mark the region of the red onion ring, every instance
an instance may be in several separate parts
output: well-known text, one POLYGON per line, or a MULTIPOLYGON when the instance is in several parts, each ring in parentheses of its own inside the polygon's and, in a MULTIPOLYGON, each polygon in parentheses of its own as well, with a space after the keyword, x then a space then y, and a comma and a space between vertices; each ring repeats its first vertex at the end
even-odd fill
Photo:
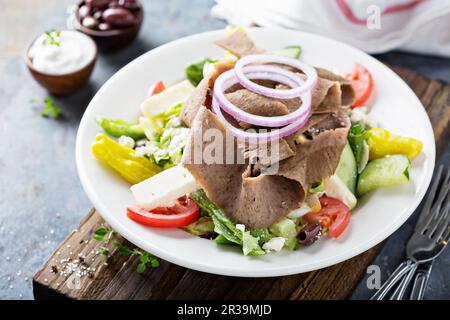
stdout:
MULTIPOLYGON (((309 112, 311 105, 311 92, 304 93, 300 96, 302 103, 298 109, 291 113, 281 116, 270 117, 255 115, 242 110, 230 102, 226 97, 224 93, 226 90, 238 82, 232 69, 221 74, 216 80, 214 84, 214 97, 216 101, 224 111, 239 120, 255 125, 267 127, 280 127, 289 124, 302 117, 304 114, 309 112)), ((246 76, 250 79, 264 79, 273 80, 287 85, 291 87, 300 86, 304 81, 301 77, 289 71, 282 74, 278 73, 281 68, 270 66, 251 66, 244 69, 246 76)))
POLYGON ((219 104, 214 96, 213 96, 212 107, 214 112, 219 119, 223 122, 226 127, 237 139, 250 142, 254 142, 279 140, 279 139, 294 133, 296 132, 305 125, 309 118, 310 110, 301 117, 288 125, 279 129, 272 130, 266 133, 247 132, 241 129, 235 127, 225 119, 219 104))
MULTIPOLYGON (((318 77, 317 78, 317 73, 314 68, 296 59, 286 57, 271 55, 266 55, 263 54, 259 55, 252 55, 246 56, 238 60, 234 69, 236 76, 242 86, 247 89, 259 94, 273 98, 284 99, 290 99, 295 98, 306 92, 311 90, 316 85, 318 77), (254 64, 255 63, 263 64, 268 63, 275 63, 292 66, 304 72, 307 77, 306 82, 301 86, 286 90, 280 90, 268 88, 257 84, 251 81, 246 76, 243 68, 250 64, 254 64)), ((279 68, 281 71, 278 73, 286 75, 289 71, 279 68)))

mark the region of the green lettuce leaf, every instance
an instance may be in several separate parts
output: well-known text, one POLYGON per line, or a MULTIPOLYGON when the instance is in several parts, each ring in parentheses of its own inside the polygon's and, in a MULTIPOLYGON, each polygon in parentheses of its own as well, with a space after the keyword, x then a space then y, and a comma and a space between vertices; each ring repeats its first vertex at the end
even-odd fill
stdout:
POLYGON ((208 63, 213 63, 217 61, 216 59, 208 58, 203 58, 203 59, 196 61, 188 66, 185 70, 185 72, 187 79, 193 84, 191 85, 197 86, 203 78, 203 72, 204 66, 208 63))
POLYGON ((211 217, 214 224, 214 231, 221 235, 215 239, 217 243, 233 243, 242 247, 244 254, 255 255, 262 255, 266 253, 261 248, 258 242, 258 238, 251 235, 249 231, 241 232, 231 220, 227 218, 222 210, 206 196, 206 194, 203 190, 199 190, 190 194, 190 197, 199 205, 201 209, 208 213, 211 217))
POLYGON ((369 159, 369 147, 367 141, 369 137, 369 133, 366 129, 365 125, 360 123, 352 125, 349 131, 348 140, 352 150, 355 156, 355 159, 357 163, 358 169, 358 173, 361 173, 367 164, 369 159))

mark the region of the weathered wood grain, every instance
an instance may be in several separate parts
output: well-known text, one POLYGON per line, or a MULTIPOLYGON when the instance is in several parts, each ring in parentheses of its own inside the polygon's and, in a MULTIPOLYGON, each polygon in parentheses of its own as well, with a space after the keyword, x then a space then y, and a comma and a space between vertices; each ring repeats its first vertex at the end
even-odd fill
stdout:
MULTIPOLYGON (((79 227, 66 238, 52 256, 36 274, 33 282, 35 298, 112 299, 280 299, 346 299, 364 274, 368 266, 380 250, 381 244, 351 259, 328 268, 307 273, 288 276, 260 279, 219 276, 186 269, 162 260, 158 269, 149 269, 140 275, 135 270, 139 260, 135 257, 126 257, 113 251, 110 258, 95 254, 95 248, 100 244, 92 239, 93 232, 105 223, 97 212, 93 209, 81 222, 79 227), (80 278, 78 283, 71 278, 63 276, 62 270, 52 271, 52 265, 60 269, 61 259, 79 260, 78 254, 84 257, 84 264, 90 268, 90 275, 80 278)), ((394 67, 394 69, 411 87, 425 106, 432 123, 437 145, 438 156, 442 151, 450 138, 450 85, 426 78, 411 70, 394 67)), ((118 237, 119 242, 132 246, 125 239, 118 237)))

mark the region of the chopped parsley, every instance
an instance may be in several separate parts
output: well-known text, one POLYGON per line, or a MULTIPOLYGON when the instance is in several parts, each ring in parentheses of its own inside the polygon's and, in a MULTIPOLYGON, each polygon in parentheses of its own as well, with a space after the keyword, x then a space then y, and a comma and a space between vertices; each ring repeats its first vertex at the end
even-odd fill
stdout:
MULTIPOLYGON (((120 254, 130 256, 134 255, 139 257, 139 264, 137 265, 136 272, 140 273, 144 272, 148 266, 155 268, 159 266, 159 262, 156 257, 147 252, 137 248, 130 248, 116 241, 112 242, 112 247, 116 249, 120 254)), ((106 247, 109 243, 113 235, 117 234, 113 229, 99 228, 94 233, 94 239, 102 242, 106 245, 96 248, 96 253, 104 255, 108 257, 112 254, 110 249, 106 247)))
POLYGON ((31 98, 30 103, 34 109, 39 110, 39 113, 42 117, 49 118, 49 117, 54 119, 58 117, 59 116, 61 112, 60 108, 56 105, 54 103, 54 99, 50 97, 46 97, 41 103, 38 99, 32 99, 31 98))
POLYGON ((53 45, 59 47, 60 47, 60 39, 61 31, 59 30, 51 29, 53 30, 46 31, 44 40, 42 42, 43 45, 53 45))

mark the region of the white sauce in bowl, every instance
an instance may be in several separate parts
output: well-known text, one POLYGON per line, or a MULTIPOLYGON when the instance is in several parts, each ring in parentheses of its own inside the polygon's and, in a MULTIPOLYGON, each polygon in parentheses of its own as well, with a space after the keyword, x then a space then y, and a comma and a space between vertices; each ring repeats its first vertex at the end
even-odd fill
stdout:
POLYGON ((93 60, 96 53, 96 47, 94 42, 88 36, 76 31, 61 31, 60 36, 54 38, 59 42, 59 46, 49 43, 47 34, 43 34, 35 40, 29 50, 28 54, 32 62, 33 67, 38 71, 49 74, 56 75, 68 74, 79 70, 86 66, 93 60))

